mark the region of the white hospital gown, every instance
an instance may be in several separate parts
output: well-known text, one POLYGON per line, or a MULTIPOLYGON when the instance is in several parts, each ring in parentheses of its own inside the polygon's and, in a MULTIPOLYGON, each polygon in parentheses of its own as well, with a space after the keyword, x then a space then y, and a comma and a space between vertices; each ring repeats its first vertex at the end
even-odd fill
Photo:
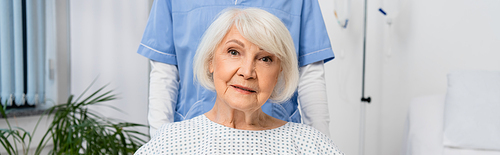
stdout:
POLYGON ((158 130, 154 138, 140 148, 135 154, 139 155, 150 154, 166 154, 170 155, 183 154, 212 154, 216 155, 223 154, 256 154, 283 155, 294 154, 307 155, 311 154, 330 155, 344 155, 336 147, 331 139, 312 127, 302 124, 289 122, 282 126, 274 129, 257 131, 251 130, 241 130, 227 127, 211 121, 203 114, 192 119, 180 122, 165 124, 158 130))

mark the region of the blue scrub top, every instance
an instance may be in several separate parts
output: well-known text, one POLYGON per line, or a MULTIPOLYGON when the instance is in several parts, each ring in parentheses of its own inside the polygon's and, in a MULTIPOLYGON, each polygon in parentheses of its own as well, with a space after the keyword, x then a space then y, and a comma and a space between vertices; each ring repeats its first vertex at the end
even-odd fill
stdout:
MULTIPOLYGON (((201 40, 203 33, 217 17, 222 10, 232 7, 239 8, 256 7, 267 11, 278 17, 287 27, 293 39, 300 67, 322 60, 326 62, 334 58, 329 39, 318 2, 317 0, 198 0, 155 0, 148 21, 141 43, 138 50, 138 53, 152 60, 169 64, 176 65, 178 69, 180 78, 178 98, 174 120, 175 122, 192 118, 205 113, 212 109, 216 96, 215 92, 206 89, 193 80, 193 60, 197 47, 201 40)), ((262 108, 265 113, 276 118, 286 121, 300 123, 301 119, 298 110, 297 91, 290 100, 280 104, 276 104, 269 101, 264 104, 262 108)))

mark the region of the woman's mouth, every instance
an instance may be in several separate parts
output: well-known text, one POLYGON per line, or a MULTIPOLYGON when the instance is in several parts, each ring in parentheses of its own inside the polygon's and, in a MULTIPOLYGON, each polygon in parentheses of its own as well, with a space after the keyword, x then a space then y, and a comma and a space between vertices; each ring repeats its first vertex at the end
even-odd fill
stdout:
POLYGON ((250 88, 238 85, 231 85, 232 87, 245 94, 256 93, 256 91, 250 88))

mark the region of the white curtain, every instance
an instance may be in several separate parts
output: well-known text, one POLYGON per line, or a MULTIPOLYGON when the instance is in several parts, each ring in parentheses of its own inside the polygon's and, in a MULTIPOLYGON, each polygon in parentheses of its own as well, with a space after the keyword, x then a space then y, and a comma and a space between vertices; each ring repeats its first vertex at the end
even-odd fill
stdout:
POLYGON ((19 106, 26 104, 33 105, 44 101, 44 80, 45 58, 45 0, 26 0, 24 4, 22 0, 0 0, 0 90, 0 98, 3 105, 11 106, 14 103, 19 106), (25 21, 23 21, 23 11, 25 16, 25 21), (26 25, 26 30, 23 29, 23 25, 26 25), (25 12, 22 6, 25 5, 25 12))

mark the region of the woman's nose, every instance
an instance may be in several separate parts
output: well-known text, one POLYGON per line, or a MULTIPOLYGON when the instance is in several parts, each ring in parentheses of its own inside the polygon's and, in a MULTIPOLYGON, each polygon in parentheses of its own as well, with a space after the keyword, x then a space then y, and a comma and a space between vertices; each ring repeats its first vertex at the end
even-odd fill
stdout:
POLYGON ((255 67, 254 61, 248 60, 243 62, 242 61, 241 65, 238 70, 237 74, 245 79, 254 79, 256 78, 255 67))

